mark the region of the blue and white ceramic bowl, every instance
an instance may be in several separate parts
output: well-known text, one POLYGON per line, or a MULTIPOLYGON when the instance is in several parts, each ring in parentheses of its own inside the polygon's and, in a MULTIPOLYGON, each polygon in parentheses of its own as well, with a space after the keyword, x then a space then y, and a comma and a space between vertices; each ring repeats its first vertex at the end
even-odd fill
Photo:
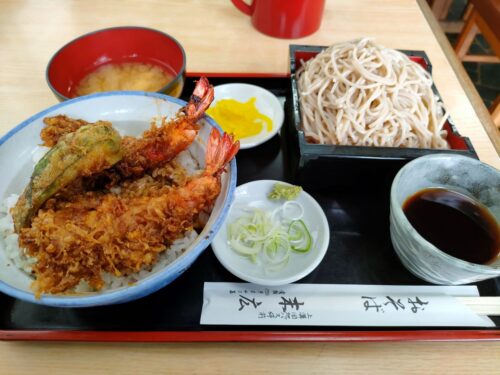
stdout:
MULTIPOLYGON (((12 194, 21 194, 28 181, 34 166, 33 158, 41 141, 39 136, 45 117, 63 114, 73 118, 81 118, 90 122, 105 120, 112 122, 114 127, 123 135, 137 136, 150 127, 152 117, 173 116, 185 102, 162 94, 124 91, 96 94, 78 98, 61 103, 39 113, 20 124, 0 139, 0 198, 2 202, 12 194)), ((32 280, 29 275, 14 266, 6 255, 4 242, 0 241, 0 292, 25 301, 46 305, 61 307, 86 307, 122 303, 143 297, 154 292, 172 282, 189 267, 211 242, 224 221, 233 198, 236 182, 236 161, 233 159, 226 173, 222 174, 222 189, 206 225, 195 241, 174 261, 163 268, 153 272, 133 285, 100 292, 71 295, 43 295, 40 299, 36 299, 30 287, 32 280)), ((191 154, 203 165, 205 145, 212 127, 220 129, 214 121, 207 117, 198 122, 203 125, 195 141, 190 147, 191 154)))

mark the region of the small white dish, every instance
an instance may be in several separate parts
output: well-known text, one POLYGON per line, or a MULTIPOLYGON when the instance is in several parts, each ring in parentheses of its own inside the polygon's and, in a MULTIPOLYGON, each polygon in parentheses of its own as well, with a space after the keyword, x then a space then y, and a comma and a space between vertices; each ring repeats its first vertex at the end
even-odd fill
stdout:
POLYGON ((303 220, 313 237, 313 245, 309 253, 297 253, 292 251, 287 265, 279 271, 266 272, 262 265, 254 264, 247 258, 235 252, 229 245, 227 239, 227 225, 242 214, 241 207, 258 208, 268 210, 272 210, 283 204, 285 201, 271 201, 266 197, 272 190, 275 183, 285 183, 280 181, 266 180, 258 180, 236 187, 234 202, 226 219, 211 245, 216 256, 223 266, 234 275, 245 281, 260 285, 273 286, 289 284, 305 277, 317 267, 325 255, 330 241, 330 229, 325 215, 319 204, 307 192, 302 191, 296 199, 304 208, 303 220))
POLYGON ((263 130, 257 135, 240 139, 240 149, 246 149, 255 147, 271 139, 280 129, 284 120, 284 112, 283 107, 278 98, 269 91, 258 86, 247 84, 233 83, 216 86, 214 89, 214 100, 211 106, 212 108, 220 99, 233 99, 242 102, 246 102, 253 97, 257 98, 255 104, 259 112, 269 117, 272 121, 272 128, 269 132, 264 126, 263 130))

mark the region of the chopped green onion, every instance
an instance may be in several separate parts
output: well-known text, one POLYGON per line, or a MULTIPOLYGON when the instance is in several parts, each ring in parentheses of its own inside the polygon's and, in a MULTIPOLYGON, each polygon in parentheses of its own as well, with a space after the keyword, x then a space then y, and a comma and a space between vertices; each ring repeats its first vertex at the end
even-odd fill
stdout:
POLYGON ((251 246, 245 244, 241 241, 239 241, 235 239, 231 239, 230 242, 231 247, 237 252, 243 255, 248 255, 246 256, 254 255, 258 254, 261 250, 261 245, 256 243, 251 246))
POLYGON ((279 208, 269 212, 256 209, 228 224, 228 242, 231 248, 239 254, 247 257, 254 263, 263 263, 266 272, 275 272, 284 268, 288 263, 291 252, 304 253, 310 251, 312 244, 312 238, 306 225, 301 219, 304 212, 303 207, 297 202, 287 202, 279 208), (290 212, 291 207, 297 207, 297 211, 290 212))
POLYGON ((295 201, 288 201, 283 204, 282 208, 283 214, 287 219, 292 221, 296 220, 300 220, 303 216, 304 212, 303 206, 299 203, 295 201), (298 213, 295 213, 295 217, 293 214, 293 210, 292 206, 296 206, 298 209, 298 213))
POLYGON ((305 253, 309 251, 311 247, 312 243, 312 238, 310 233, 304 222, 301 220, 296 220, 291 223, 288 230, 289 237, 292 238, 293 243, 291 247, 295 252, 305 253))

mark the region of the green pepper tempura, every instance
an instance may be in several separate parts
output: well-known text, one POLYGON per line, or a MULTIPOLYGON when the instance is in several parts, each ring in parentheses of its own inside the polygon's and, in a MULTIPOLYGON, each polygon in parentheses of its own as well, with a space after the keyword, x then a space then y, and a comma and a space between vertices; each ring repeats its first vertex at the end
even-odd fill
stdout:
POLYGON ((277 183, 274 186, 272 191, 268 194, 268 199, 273 200, 278 200, 282 199, 287 200, 292 200, 296 199, 302 190, 301 186, 288 185, 277 183))

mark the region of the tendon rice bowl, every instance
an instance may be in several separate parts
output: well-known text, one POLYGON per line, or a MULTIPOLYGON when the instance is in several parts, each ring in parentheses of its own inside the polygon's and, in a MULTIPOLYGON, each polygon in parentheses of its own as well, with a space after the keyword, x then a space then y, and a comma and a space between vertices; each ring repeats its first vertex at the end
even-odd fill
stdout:
MULTIPOLYGON (((43 118, 63 114, 72 118, 81 118, 90 122, 109 121, 121 135, 138 136, 148 129, 153 118, 172 117, 185 105, 184 101, 155 93, 133 92, 113 92, 89 95, 63 102, 37 114, 22 123, 0 138, 0 172, 2 176, 0 183, 0 292, 15 298, 38 304, 60 307, 84 307, 105 305, 128 302, 148 295, 169 284, 189 268, 210 243, 224 221, 232 201, 236 184, 236 160, 232 160, 221 177, 221 189, 205 225, 199 232, 186 233, 185 237, 175 242, 175 246, 162 253, 152 268, 122 277, 101 274, 106 286, 97 292, 90 292, 86 286, 79 284, 67 294, 43 294, 37 299, 31 285, 33 281, 30 272, 30 268, 36 260, 27 258, 18 248, 17 235, 12 233, 12 221, 7 212, 17 199, 13 194, 20 195, 28 182, 36 162, 45 151, 40 146, 40 131, 44 127, 43 118)), ((193 143, 184 153, 176 156, 183 159, 182 163, 185 169, 191 168, 188 174, 196 170, 205 168, 205 150, 211 130, 215 127, 221 132, 221 128, 210 118, 206 117, 197 121, 201 128, 193 143)))

